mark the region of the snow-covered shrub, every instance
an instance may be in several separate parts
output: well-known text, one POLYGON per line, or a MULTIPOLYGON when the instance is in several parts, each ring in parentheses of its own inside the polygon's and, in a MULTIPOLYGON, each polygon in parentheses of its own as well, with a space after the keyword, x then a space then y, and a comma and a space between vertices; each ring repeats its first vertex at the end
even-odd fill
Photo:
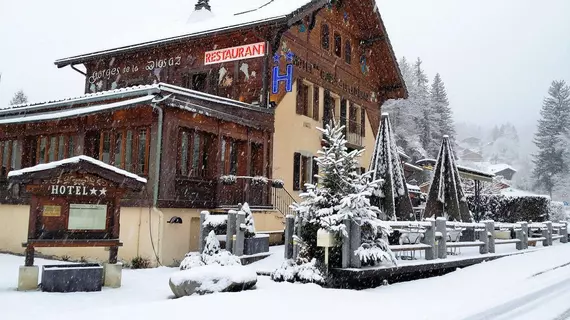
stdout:
POLYGON ((132 269, 147 269, 151 267, 151 263, 150 259, 139 256, 132 258, 130 265, 132 269))
POLYGON ((289 282, 312 283, 323 285, 325 284, 325 280, 321 272, 316 265, 316 259, 312 259, 311 261, 307 263, 297 264, 297 262, 293 260, 288 260, 284 262, 280 268, 274 271, 271 275, 271 280, 278 282, 289 282))
POLYGON ((467 201, 470 212, 477 212, 477 210, 482 213, 478 221, 487 220, 493 220, 497 222, 515 223, 521 221, 526 221, 541 222, 549 219, 549 208, 550 198, 543 196, 516 196, 494 195, 480 195, 479 206, 477 209, 474 195, 467 195, 467 201))
POLYGON ((378 226, 385 223, 381 221, 367 221, 361 225, 361 233, 362 245, 353 253, 361 259, 362 266, 372 266, 377 265, 385 261, 389 261, 396 265, 396 260, 394 255, 391 250, 389 250, 388 234, 390 230, 390 226, 378 226))
POLYGON ((569 217, 567 211, 566 213, 565 207, 563 202, 555 201, 551 201, 549 207, 549 220, 550 220, 554 222, 563 222, 568 221, 569 217))
POLYGON ((255 185, 267 185, 269 181, 269 179, 263 176, 256 176, 252 178, 252 184, 255 185))
POLYGON ((237 177, 233 175, 225 175, 220 177, 220 181, 225 185, 232 185, 236 183, 237 181, 237 177))
POLYGON ((227 225, 228 215, 216 214, 208 214, 203 225, 204 229, 205 227, 205 232, 209 233, 209 232, 213 230, 216 234, 221 235, 226 233, 227 231, 227 225))
POLYGON ((323 285, 325 284, 325 280, 324 273, 319 269, 316 258, 309 260, 308 256, 307 245, 301 240, 299 241, 300 249, 299 255, 296 260, 290 259, 286 261, 277 269, 271 274, 271 280, 278 282, 289 282, 312 283, 323 285))
POLYGON ((184 270, 207 265, 218 265, 222 266, 241 265, 240 259, 236 256, 225 250, 220 249, 220 244, 213 230, 207 236, 203 252, 202 254, 195 252, 188 253, 180 264, 180 269, 184 270))
POLYGON ((245 236, 247 238, 252 238, 256 236, 255 229, 254 218, 248 203, 244 203, 241 207, 240 212, 239 210, 238 214, 244 214, 245 216, 245 227, 246 225, 245 236))

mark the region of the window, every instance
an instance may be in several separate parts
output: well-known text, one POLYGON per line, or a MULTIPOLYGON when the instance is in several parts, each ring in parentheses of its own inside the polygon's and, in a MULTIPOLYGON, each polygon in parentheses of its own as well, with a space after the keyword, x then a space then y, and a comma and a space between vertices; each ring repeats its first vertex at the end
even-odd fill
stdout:
POLYGON ((2 166, 0 172, 0 178, 5 179, 9 171, 13 169, 17 169, 17 157, 19 153, 17 145, 17 140, 6 140, 4 141, 0 141, 0 163, 2 166))
POLYGON ((136 129, 116 129, 103 131, 99 133, 99 141, 98 152, 93 152, 94 155, 98 154, 98 159, 103 162, 128 171, 141 175, 148 175, 150 144, 150 128, 138 128, 136 129))
POLYGON ((342 39, 340 34, 335 32, 334 35, 334 52, 336 56, 341 57, 342 53, 342 39))
POLYGON ((242 143, 240 143, 234 139, 228 137, 224 137, 222 141, 222 152, 221 156, 222 168, 222 175, 238 175, 240 171, 238 156, 240 152, 243 157, 243 153, 240 150, 242 146, 242 143))
POLYGON ((360 124, 358 120, 359 114, 359 109, 357 106, 350 102, 348 102, 349 108, 349 121, 348 125, 350 134, 351 133, 356 133, 360 134, 360 124))
POLYGON ((213 142, 211 135, 198 131, 182 128, 181 127, 179 134, 179 150, 177 174, 181 176, 205 178, 206 177, 210 177, 212 171, 209 165, 209 160, 212 152, 217 149, 212 142, 213 142))
POLYGON ((348 40, 346 40, 345 45, 345 61, 347 64, 351 64, 351 60, 352 52, 351 42, 348 40))
POLYGON ((330 33, 329 26, 326 24, 322 24, 321 27, 321 43, 322 49, 327 50, 327 52, 330 48, 330 33))
POLYGON ((302 115, 313 118, 315 120, 319 121, 319 94, 320 90, 318 86, 309 83, 298 79, 297 91, 296 114, 302 115))
POLYGON ((300 153, 295 153, 293 163, 294 167, 293 174, 293 190, 297 191, 305 189, 305 184, 313 184, 317 183, 317 179, 315 176, 318 172, 318 166, 316 162, 312 156, 307 156, 300 153))
POLYGON ((74 156, 74 136, 66 134, 61 135, 45 136, 37 137, 35 141, 36 146, 35 149, 35 159, 34 164, 40 164, 60 160, 74 156))
POLYGON ((205 92, 207 88, 208 73, 196 73, 194 74, 190 74, 186 76, 184 82, 185 82, 184 86, 190 89, 198 91, 205 92))
POLYGON ((297 94, 296 109, 296 113, 301 115, 310 116, 309 111, 309 86, 304 83, 303 81, 299 80, 298 79, 297 94))

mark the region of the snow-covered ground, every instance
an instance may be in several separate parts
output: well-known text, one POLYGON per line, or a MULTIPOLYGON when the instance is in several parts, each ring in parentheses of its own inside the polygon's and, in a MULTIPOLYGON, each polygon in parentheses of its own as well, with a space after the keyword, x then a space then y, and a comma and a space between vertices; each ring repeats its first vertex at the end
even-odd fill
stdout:
MULTIPOLYGON (((324 289, 317 286, 273 282, 267 277, 259 277, 257 290, 238 293, 227 293, 171 299, 172 294, 168 285, 169 276, 177 269, 163 268, 143 270, 124 270, 123 275, 123 286, 119 289, 105 289, 101 292, 60 294, 37 292, 15 292, 19 264, 23 263, 24 257, 0 255, 0 318, 13 320, 39 318, 43 320, 78 318, 85 320, 106 318, 111 319, 153 319, 208 318, 249 319, 349 319, 369 317, 375 314, 381 318, 403 319, 552 319, 564 313, 569 314, 570 288, 570 251, 570 245, 557 244, 553 247, 545 248, 524 254, 504 258, 456 271, 444 276, 391 285, 363 291, 324 289)), ((268 269, 280 263, 280 248, 271 248, 276 252, 272 257, 249 266, 258 270, 268 269)), ((36 259, 38 265, 54 262, 36 259)))

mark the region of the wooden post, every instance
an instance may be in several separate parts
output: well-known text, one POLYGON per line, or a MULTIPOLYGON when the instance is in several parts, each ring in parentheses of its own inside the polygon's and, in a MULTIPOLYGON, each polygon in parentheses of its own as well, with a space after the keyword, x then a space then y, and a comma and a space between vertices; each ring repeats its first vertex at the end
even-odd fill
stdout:
POLYGON ((520 230, 515 230, 516 237, 519 241, 520 242, 516 243, 516 249, 519 250, 523 250, 524 248, 524 240, 525 242, 524 233, 522 229, 520 230))
POLYGON ((206 218, 209 213, 208 211, 202 211, 200 214, 200 220, 199 239, 199 252, 202 253, 204 249, 205 245, 205 237, 207 236, 204 231, 204 225, 206 218))
POLYGON ((226 250, 230 252, 230 253, 234 253, 235 249, 233 241, 234 235, 236 234, 236 230, 237 212, 234 210, 229 210, 228 213, 227 225, 226 240, 226 250))
POLYGON ((346 268, 350 265, 351 255, 351 244, 350 240, 351 230, 351 224, 350 219, 344 219, 343 222, 345 226, 345 235, 343 235, 342 250, 342 265, 341 263, 342 268, 346 268))
POLYGON ((446 245, 447 237, 447 231, 446 222, 447 222, 446 218, 440 217, 439 216, 436 220, 436 232, 439 232, 441 235, 441 239, 439 239, 437 249, 438 255, 437 255, 439 259, 445 259, 447 256, 447 243, 446 245))
POLYGON ((563 226, 560 229, 560 234, 562 237, 560 240, 561 243, 568 243, 568 226, 567 222, 563 222, 563 226))
POLYGON ((437 250, 435 238, 436 226, 436 221, 433 219, 426 220, 432 224, 428 227, 427 227, 426 231, 422 240, 422 244, 423 243, 430 246, 430 248, 425 250, 425 259, 428 260, 433 260, 437 258, 437 250))
POLYGON ((350 267, 357 268, 361 268, 361 262, 360 257, 353 253, 361 246, 361 218, 356 218, 351 221, 351 225, 350 230, 351 232, 349 236, 350 242, 350 249, 349 253, 350 257, 350 267))
POLYGON ((482 229, 481 229, 478 231, 479 235, 479 241, 483 242, 483 245, 480 246, 480 254, 487 254, 489 251, 489 240, 488 233, 486 228, 482 229))
POLYGON ((523 249, 528 249, 528 223, 526 222, 520 222, 521 226, 521 228, 523 235, 523 240, 524 238, 523 245, 523 249))
POLYGON ((287 259, 292 259, 293 257, 293 248, 294 246, 293 241, 293 237, 295 225, 295 217, 291 215, 286 216, 285 237, 285 253, 284 258, 287 259))
POLYGON ((485 227, 487 233, 486 237, 488 237, 488 241, 489 253, 495 253, 495 232, 494 221, 488 220, 490 221, 484 221, 485 227))
POLYGON ((34 264, 35 249, 34 249, 33 245, 29 244, 28 244, 25 251, 25 266, 28 267, 33 266, 34 264))

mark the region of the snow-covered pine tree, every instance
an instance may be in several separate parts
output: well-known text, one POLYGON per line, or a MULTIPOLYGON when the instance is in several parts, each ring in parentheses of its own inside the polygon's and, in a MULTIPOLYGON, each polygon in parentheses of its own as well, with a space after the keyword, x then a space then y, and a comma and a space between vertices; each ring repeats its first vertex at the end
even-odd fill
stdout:
POLYGON ((246 238, 250 238, 255 237, 256 234, 255 229, 254 218, 251 210, 247 202, 241 206, 240 212, 243 212, 245 215, 245 223, 246 227, 245 236, 246 238))
POLYGON ((428 79, 422 67, 422 62, 419 57, 414 64, 415 84, 412 97, 410 98, 413 100, 419 114, 416 124, 419 130, 419 137, 423 148, 430 156, 429 152, 432 148, 433 142, 432 132, 433 118, 433 114, 430 106, 428 85, 429 85, 428 79))
POLYGON ((386 218, 404 220, 408 219, 412 214, 412 207, 401 162, 396 145, 388 113, 383 113, 380 126, 379 133, 377 137, 370 167, 372 174, 372 179, 380 181, 373 195, 379 198, 380 206, 386 218))
POLYGON ((434 172, 428 195, 425 212, 426 217, 445 217, 452 221, 459 221, 468 222, 472 220, 468 207, 458 170, 455 161, 452 148, 448 137, 444 136, 438 156, 436 164, 434 168, 434 172))
POLYGON ((10 102, 10 105, 14 105, 27 103, 28 101, 28 99, 26 95, 23 91, 24 90, 18 90, 13 97, 10 102))
POLYGON ((541 118, 538 122, 538 131, 535 135, 534 142, 538 149, 538 153, 534 155, 534 164, 533 177, 536 179, 535 186, 547 191, 551 197, 554 189, 564 180, 568 178, 569 162, 569 156, 568 139, 570 120, 570 87, 563 81, 553 81, 548 92, 549 96, 544 99, 541 111, 541 118))
MULTIPOLYGON (((306 184, 307 192, 300 195, 303 200, 300 204, 294 204, 292 208, 297 214, 297 221, 300 239, 306 244, 305 258, 309 261, 316 257, 321 258, 322 250, 316 247, 316 236, 318 229, 323 228, 340 236, 346 231, 342 220, 360 218, 363 223, 371 227, 371 232, 378 238, 386 235, 388 227, 376 217, 381 213, 378 208, 370 204, 369 198, 380 181, 370 181, 370 173, 359 174, 359 158, 365 150, 355 150, 348 153, 345 137, 343 133, 344 127, 333 122, 333 125, 327 124, 325 129, 319 129, 323 134, 324 147, 318 153, 318 157, 315 159, 319 167, 319 181, 317 185, 306 184)), ((334 248, 331 254, 331 265, 335 265, 335 255, 338 263, 338 248, 334 248)), ((391 256, 386 245, 381 250, 391 256)), ((385 257, 376 253, 375 258, 383 258, 385 257)))
POLYGON ((220 250, 220 245, 219 240, 218 240, 214 231, 210 231, 210 232, 206 238, 204 247, 203 254, 208 255, 214 255, 219 253, 221 249, 220 250))
POLYGON ((439 141, 441 141, 444 135, 448 135, 451 143, 455 146, 455 131, 452 112, 449 103, 444 83, 439 73, 437 73, 432 83, 430 93, 430 99, 432 110, 434 116, 432 128, 432 142, 428 151, 431 155, 436 155, 439 149, 439 141))

